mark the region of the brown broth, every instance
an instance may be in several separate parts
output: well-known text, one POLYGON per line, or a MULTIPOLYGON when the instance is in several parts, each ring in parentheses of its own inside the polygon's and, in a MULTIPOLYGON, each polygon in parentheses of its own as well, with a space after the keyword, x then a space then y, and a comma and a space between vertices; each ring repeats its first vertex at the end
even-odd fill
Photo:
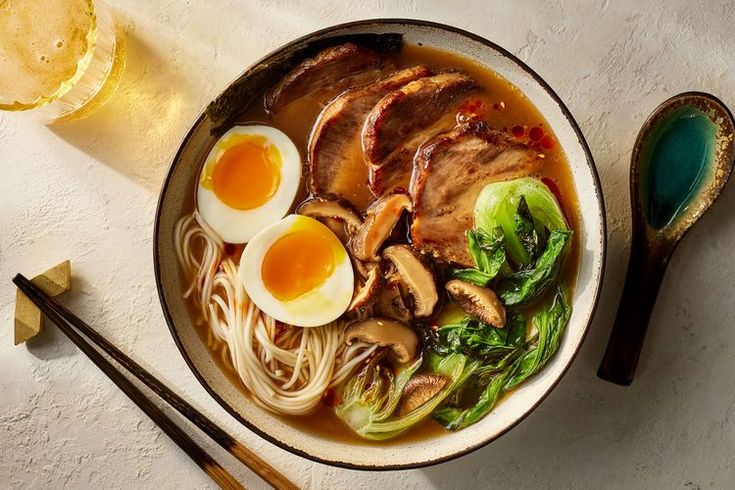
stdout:
MULTIPOLYGON (((524 129, 524 139, 520 141, 527 141, 529 128, 539 127, 553 138, 553 132, 539 112, 521 91, 491 70, 465 58, 437 49, 423 46, 407 45, 389 60, 399 67, 422 63, 435 71, 452 68, 461 70, 472 76, 484 90, 472 98, 481 100, 488 110, 483 118, 492 127, 510 132, 518 125, 524 129)), ((262 123, 276 127, 285 133, 294 141, 302 156, 302 161, 306 161, 308 139, 313 124, 324 103, 320 96, 307 96, 290 104, 274 116, 267 115, 259 97, 238 118, 239 123, 262 123)), ((562 206, 573 230, 580 230, 580 217, 577 197, 571 172, 564 152, 557 143, 553 148, 541 150, 545 156, 545 163, 536 177, 551 179, 558 186, 562 206)), ((340 421, 329 407, 321 406, 315 413, 305 416, 281 416, 291 425, 304 432, 315 434, 328 439, 351 443, 372 444, 353 433, 340 421)), ((242 389, 244 394, 248 396, 238 376, 230 364, 223 350, 227 346, 215 340, 205 325, 198 325, 197 329, 200 336, 210 349, 216 362, 234 384, 242 389)), ((444 433, 444 429, 432 420, 428 419, 393 441, 380 441, 381 446, 396 441, 403 443, 431 439, 444 433)), ((579 263, 581 238, 578 232, 574 235, 570 252, 561 271, 561 280, 573 290, 579 263)), ((366 173, 355 173, 353 182, 345 184, 354 186, 357 200, 368 204, 371 197, 365 184, 366 173)), ((302 202, 308 195, 305 182, 295 204, 302 202)), ((527 314, 533 314, 534 307, 527 310, 527 314)), ((360 142, 354 142, 358 152, 360 142)), ((238 256, 241 250, 231 255, 238 256)))

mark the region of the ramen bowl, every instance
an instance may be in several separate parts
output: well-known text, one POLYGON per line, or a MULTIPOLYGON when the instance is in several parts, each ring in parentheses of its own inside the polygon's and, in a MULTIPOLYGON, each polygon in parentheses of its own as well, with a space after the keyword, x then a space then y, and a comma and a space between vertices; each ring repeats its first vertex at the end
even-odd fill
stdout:
POLYGON ((459 457, 491 442, 510 430, 534 410, 559 382, 578 352, 592 320, 602 284, 605 259, 606 237, 603 199, 596 169, 585 139, 566 106, 544 80, 515 56, 488 40, 453 27, 422 21, 398 19, 381 19, 342 24, 307 35, 276 50, 247 69, 211 103, 195 122, 176 153, 162 188, 155 221, 154 261, 157 286, 164 314, 175 343, 195 376, 212 397, 236 419, 263 438, 292 453, 319 462, 352 469, 381 470, 423 467, 459 457), (187 303, 181 293, 186 289, 175 251, 175 227, 180 218, 191 209, 199 170, 215 138, 254 97, 259 95, 297 61, 322 46, 382 34, 398 34, 407 43, 430 46, 461 56, 493 70, 525 94, 551 127, 568 160, 579 203, 579 263, 572 303, 573 312, 557 354, 540 373, 515 390, 470 430, 446 433, 428 438, 399 438, 388 443, 355 442, 348 439, 335 439, 309 432, 262 408, 246 396, 233 378, 222 370, 197 332, 187 303))

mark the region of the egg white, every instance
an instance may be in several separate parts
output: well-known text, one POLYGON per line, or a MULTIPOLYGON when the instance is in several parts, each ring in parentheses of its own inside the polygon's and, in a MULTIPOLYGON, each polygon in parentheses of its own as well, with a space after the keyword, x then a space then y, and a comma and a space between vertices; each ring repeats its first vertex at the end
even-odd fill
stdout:
POLYGON ((202 218, 226 243, 245 243, 252 239, 260 230, 282 218, 289 210, 298 191, 301 177, 301 160, 297 148, 287 135, 274 127, 255 125, 252 126, 235 126, 221 136, 208 155, 202 168, 202 173, 210 162, 217 161, 228 148, 221 143, 234 135, 265 137, 269 143, 277 148, 281 156, 280 181, 278 188, 272 197, 265 204, 253 209, 241 210, 230 207, 219 199, 212 190, 202 186, 200 173, 197 186, 197 208, 202 218))
MULTIPOLYGON (((304 327, 312 327, 324 325, 339 318, 348 307, 353 296, 354 276, 351 262, 346 251, 340 261, 335 264, 332 274, 318 287, 291 300, 283 301, 272 295, 263 282, 261 270, 265 255, 277 240, 290 232, 299 221, 306 220, 315 222, 315 226, 323 227, 330 235, 334 235, 325 225, 311 218, 298 215, 290 215, 264 229, 249 241, 241 257, 239 268, 239 275, 248 295, 263 312, 284 323, 304 327)), ((335 235, 337 245, 343 247, 335 235)))

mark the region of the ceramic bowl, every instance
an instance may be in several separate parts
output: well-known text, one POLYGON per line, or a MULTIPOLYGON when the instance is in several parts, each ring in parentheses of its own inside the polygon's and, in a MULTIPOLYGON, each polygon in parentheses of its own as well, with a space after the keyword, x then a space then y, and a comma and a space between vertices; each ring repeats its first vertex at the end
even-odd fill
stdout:
POLYGON ((579 350, 595 311, 603 276, 606 236, 603 199, 597 173, 589 149, 579 128, 566 106, 544 80, 516 57, 501 47, 476 35, 452 27, 421 21, 398 19, 380 19, 339 25, 310 34, 281 47, 246 70, 197 119, 176 154, 162 188, 155 224, 154 251, 155 274, 162 307, 173 338, 190 368, 207 391, 233 416, 247 427, 269 441, 295 454, 330 465, 362 469, 389 469, 421 467, 456 458, 491 442, 519 423, 544 399, 560 380, 579 350), (573 301, 573 314, 559 350, 544 370, 512 393, 486 417, 471 428, 432 439, 416 441, 399 439, 389 445, 349 443, 326 439, 297 429, 251 402, 217 365, 195 330, 182 295, 183 287, 174 248, 174 228, 177 221, 191 205, 195 183, 201 163, 218 133, 242 107, 285 72, 288 67, 320 46, 352 38, 387 33, 400 34, 406 43, 419 43, 456 53, 491 68, 523 92, 540 111, 552 128, 570 163, 581 209, 581 259, 573 301))

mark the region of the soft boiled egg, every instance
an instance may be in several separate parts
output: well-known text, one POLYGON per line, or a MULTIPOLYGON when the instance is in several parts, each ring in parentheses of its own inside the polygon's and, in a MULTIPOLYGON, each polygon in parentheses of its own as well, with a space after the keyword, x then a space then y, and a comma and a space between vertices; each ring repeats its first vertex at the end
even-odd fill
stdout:
POLYGON ((301 175, 301 162, 298 150, 288 136, 276 128, 258 125, 233 127, 218 139, 205 161, 199 180, 197 191, 197 208, 202 218, 226 243, 246 243, 260 230, 282 218, 288 211, 297 193, 301 175))
POLYGON ((260 309, 277 320, 294 326, 311 327, 323 325, 335 320, 345 312, 352 298, 354 277, 351 261, 342 243, 328 227, 315 219, 299 215, 290 215, 259 232, 247 245, 241 257, 239 269, 240 278, 249 296, 260 309))

